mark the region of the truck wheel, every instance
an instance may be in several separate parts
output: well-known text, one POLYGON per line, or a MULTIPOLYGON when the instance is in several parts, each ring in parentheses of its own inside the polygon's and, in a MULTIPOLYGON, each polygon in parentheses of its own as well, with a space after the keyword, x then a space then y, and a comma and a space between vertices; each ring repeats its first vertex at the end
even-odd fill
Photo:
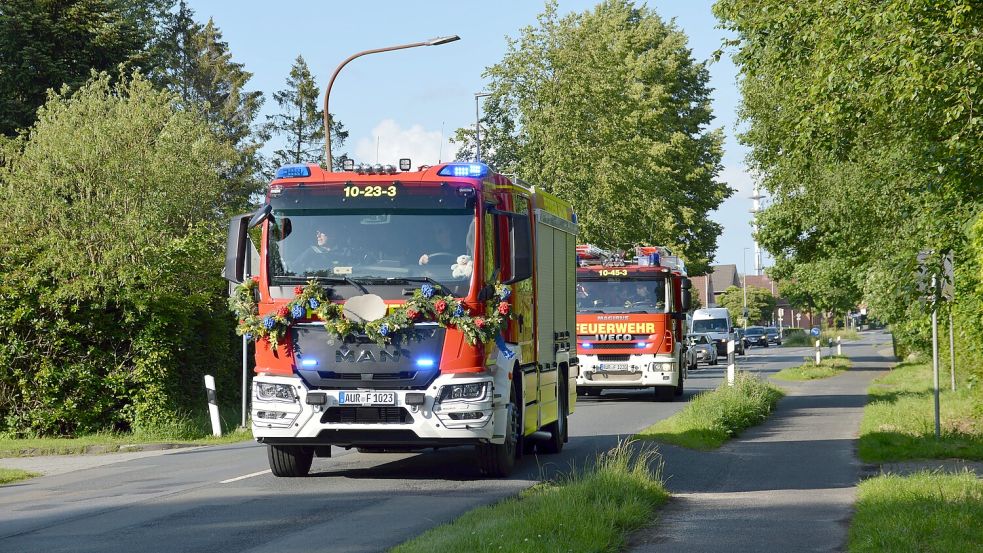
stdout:
POLYGON ((673 396, 679 397, 683 395, 684 391, 684 380, 682 372, 679 377, 678 385, 673 388, 673 396))
POLYGON ((561 452, 564 444, 567 427, 567 404, 566 385, 562 382, 558 388, 559 393, 558 404, 558 419, 552 423, 548 424, 544 429, 551 433, 551 437, 548 441, 542 442, 537 445, 537 449, 543 453, 548 454, 556 454, 561 452))
POLYGON ((267 445, 269 465, 273 474, 278 477, 300 477, 308 475, 312 463, 314 452, 312 448, 300 446, 267 445))
POLYGON ((500 444, 477 444, 476 449, 480 471, 486 475, 496 477, 506 477, 511 474, 516 462, 517 452, 521 432, 519 412, 516 402, 516 391, 513 386, 506 410, 508 418, 504 443, 500 444))

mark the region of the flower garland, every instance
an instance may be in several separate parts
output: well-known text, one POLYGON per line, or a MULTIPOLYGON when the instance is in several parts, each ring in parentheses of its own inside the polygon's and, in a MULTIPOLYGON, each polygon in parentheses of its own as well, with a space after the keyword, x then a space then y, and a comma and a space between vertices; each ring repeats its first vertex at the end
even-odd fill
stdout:
POLYGON ((256 281, 250 279, 237 286, 228 304, 238 319, 237 334, 252 340, 267 339, 274 350, 287 334, 290 325, 300 319, 320 319, 328 332, 342 338, 353 333, 364 334, 380 345, 391 343, 413 328, 416 322, 433 321, 446 328, 455 328, 463 332, 469 344, 486 343, 497 339, 510 317, 509 298, 512 290, 505 286, 498 286, 493 296, 485 302, 485 314, 473 315, 463 302, 449 295, 439 296, 431 284, 425 283, 402 305, 390 307, 386 316, 378 320, 362 323, 349 320, 344 316, 342 305, 331 302, 325 290, 314 279, 304 287, 295 287, 296 298, 265 316, 260 316, 255 299, 256 281))

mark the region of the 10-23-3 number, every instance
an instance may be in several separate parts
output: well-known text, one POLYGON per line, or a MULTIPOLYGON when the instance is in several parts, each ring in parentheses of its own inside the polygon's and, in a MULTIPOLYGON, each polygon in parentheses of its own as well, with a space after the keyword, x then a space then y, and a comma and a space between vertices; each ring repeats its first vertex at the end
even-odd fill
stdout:
POLYGON ((397 196, 397 188, 394 184, 386 187, 380 186, 367 186, 363 187, 353 186, 344 187, 345 197, 355 198, 360 197, 380 197, 384 196, 393 197, 397 196))

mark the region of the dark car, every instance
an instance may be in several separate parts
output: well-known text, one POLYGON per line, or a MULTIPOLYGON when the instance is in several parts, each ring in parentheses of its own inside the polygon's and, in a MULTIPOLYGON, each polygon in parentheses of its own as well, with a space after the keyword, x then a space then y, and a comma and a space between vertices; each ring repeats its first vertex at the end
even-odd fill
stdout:
POLYGON ((734 329, 734 333, 736 338, 735 345, 735 352, 739 355, 745 355, 747 348, 751 346, 747 338, 744 334, 743 328, 738 327, 734 329))
POLYGON ((777 345, 781 345, 782 343, 781 334, 777 327, 766 327, 766 333, 768 341, 777 345))
POLYGON ((746 328, 745 335, 748 342, 752 345, 759 345, 764 347, 768 347, 768 339, 766 331, 764 327, 756 326, 746 328))

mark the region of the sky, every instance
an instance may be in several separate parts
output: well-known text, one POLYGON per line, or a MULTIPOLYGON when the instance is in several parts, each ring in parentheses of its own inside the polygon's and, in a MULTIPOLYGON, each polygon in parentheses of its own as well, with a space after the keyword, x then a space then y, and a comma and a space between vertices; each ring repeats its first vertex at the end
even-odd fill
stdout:
MULTIPOLYGON (((271 94, 283 88, 290 68, 299 54, 303 56, 322 90, 336 67, 350 55, 364 50, 422 41, 438 36, 457 35, 462 39, 445 45, 415 48, 364 56, 352 61, 339 73, 330 95, 329 110, 351 133, 342 150, 358 162, 395 164, 399 158, 410 157, 414 165, 453 160, 457 147, 447 142, 457 128, 475 125, 475 93, 482 91, 487 80, 482 77, 485 68, 502 60, 509 37, 516 38, 521 28, 536 24, 536 16, 544 10, 539 0, 433 1, 363 0, 359 2, 300 0, 187 0, 200 22, 213 18, 236 61, 253 74, 246 90, 261 90, 266 98, 262 118, 277 111, 271 94)), ((743 163, 748 150, 736 141, 739 98, 736 69, 728 55, 709 66, 715 119, 711 126, 722 128, 726 136, 721 179, 736 191, 710 218, 723 226, 714 264, 732 264, 753 274, 754 261, 750 211, 753 182, 743 163)), ((711 0, 664 0, 643 2, 667 20, 672 19, 687 34, 695 60, 709 59, 726 36, 711 13, 711 0)), ((590 10, 597 0, 559 0, 560 14, 590 10)), ((268 143, 267 154, 275 148, 268 143)), ((771 264, 765 255, 764 266, 771 264)))

